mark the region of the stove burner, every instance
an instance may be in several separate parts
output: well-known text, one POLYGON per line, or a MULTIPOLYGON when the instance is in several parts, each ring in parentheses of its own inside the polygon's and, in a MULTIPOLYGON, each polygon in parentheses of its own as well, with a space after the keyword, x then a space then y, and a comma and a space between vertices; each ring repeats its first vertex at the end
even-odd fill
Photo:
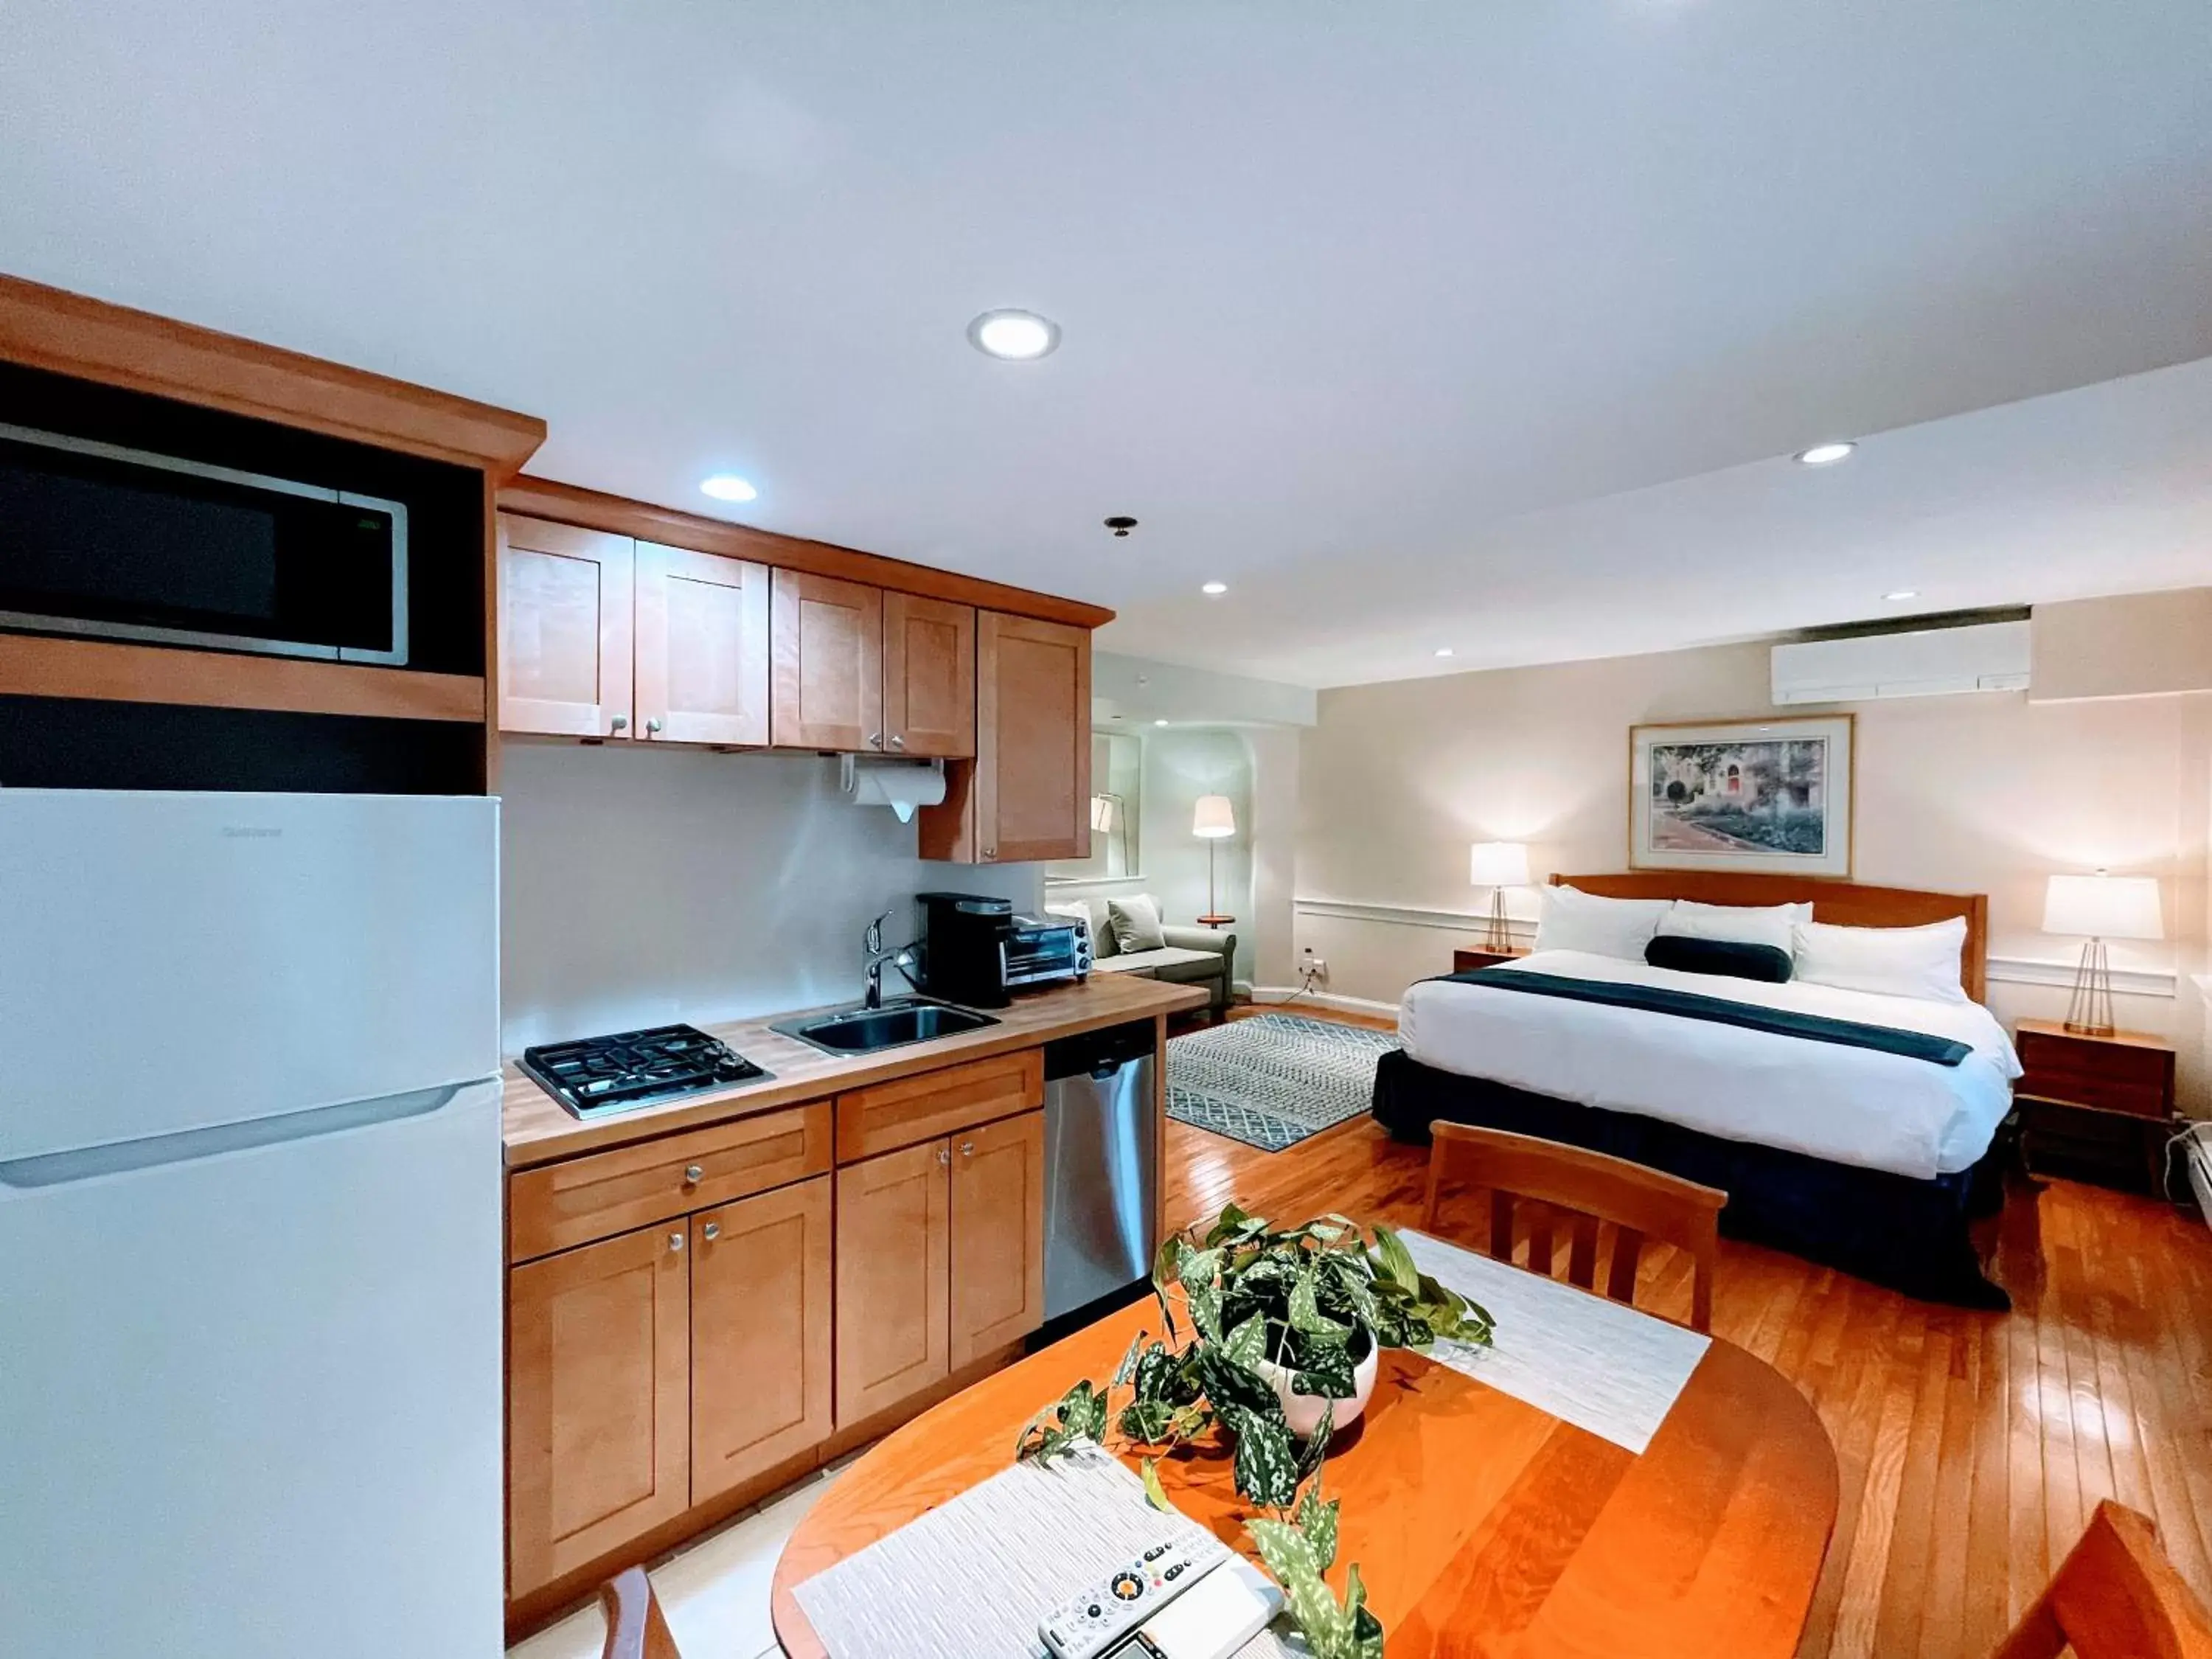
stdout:
POLYGON ((664 1103, 693 1094, 769 1079, 770 1074, 707 1034, 688 1025, 677 1024, 526 1048, 520 1068, 576 1117, 588 1119, 664 1103))

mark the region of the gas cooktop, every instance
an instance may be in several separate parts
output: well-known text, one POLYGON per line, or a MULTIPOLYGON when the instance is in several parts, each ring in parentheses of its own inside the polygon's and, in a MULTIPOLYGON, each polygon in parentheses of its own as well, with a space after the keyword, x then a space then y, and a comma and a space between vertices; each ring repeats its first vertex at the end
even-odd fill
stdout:
POLYGON ((771 1075, 708 1034, 685 1024, 675 1024, 527 1048, 521 1058, 521 1069, 575 1116, 587 1120, 751 1082, 769 1080, 771 1075))

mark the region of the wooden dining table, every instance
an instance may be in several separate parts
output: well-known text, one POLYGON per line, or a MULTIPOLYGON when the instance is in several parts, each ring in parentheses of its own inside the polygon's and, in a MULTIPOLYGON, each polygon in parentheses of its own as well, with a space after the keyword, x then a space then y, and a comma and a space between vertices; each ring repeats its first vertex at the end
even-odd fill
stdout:
MULTIPOLYGON (((1836 1516, 1838 1476, 1832 1446, 1809 1404, 1777 1370, 1737 1346, 1713 1339, 1640 1454, 1417 1352, 1385 1351, 1364 1418, 1339 1434, 1322 1476, 1327 1495, 1341 1500, 1337 1588, 1346 1563, 1358 1563, 1392 1659, 1483 1656, 1491 1659, 1786 1659, 1799 1641, 1836 1516)), ((1105 1382, 1139 1329, 1158 1330, 1158 1310, 1150 1300, 1115 1313, 938 1405, 877 1444, 835 1480, 790 1539, 774 1573, 772 1618, 789 1659, 829 1659, 793 1594, 797 1585, 1008 1467, 1021 1425, 1081 1376, 1105 1382)), ((1164 1458, 1158 1473, 1171 1503, 1230 1546, 1255 1559, 1225 1449, 1202 1449, 1164 1458)))

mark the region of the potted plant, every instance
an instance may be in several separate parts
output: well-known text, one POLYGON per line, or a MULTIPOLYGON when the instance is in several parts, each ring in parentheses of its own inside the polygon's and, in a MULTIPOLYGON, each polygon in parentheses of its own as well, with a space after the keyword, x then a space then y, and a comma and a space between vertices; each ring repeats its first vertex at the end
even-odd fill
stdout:
POLYGON ((1079 1438, 1106 1442, 1109 1419, 1128 1444, 1150 1449, 1140 1464, 1147 1493, 1158 1507, 1169 1507, 1157 1474, 1157 1457, 1186 1443, 1224 1432, 1232 1443, 1234 1487, 1247 1502, 1275 1514, 1248 1523, 1261 1554, 1285 1588, 1287 1607, 1316 1659, 1370 1659, 1381 1652, 1382 1628, 1364 1606, 1356 1565, 1349 1570, 1346 1601, 1340 1603, 1322 1577, 1334 1559, 1336 1504, 1320 1503, 1317 1483, 1300 1500, 1298 1489, 1319 1472, 1333 1433, 1365 1409, 1382 1348, 1425 1348, 1440 1337, 1487 1344, 1493 1327, 1488 1313, 1422 1273, 1396 1234, 1331 1214, 1283 1231, 1231 1204, 1203 1234, 1176 1234, 1162 1246, 1152 1276, 1165 1335, 1140 1331, 1105 1389, 1085 1378, 1024 1428, 1016 1456, 1048 1460, 1079 1438), (1117 1414, 1111 1402, 1127 1391, 1117 1414))

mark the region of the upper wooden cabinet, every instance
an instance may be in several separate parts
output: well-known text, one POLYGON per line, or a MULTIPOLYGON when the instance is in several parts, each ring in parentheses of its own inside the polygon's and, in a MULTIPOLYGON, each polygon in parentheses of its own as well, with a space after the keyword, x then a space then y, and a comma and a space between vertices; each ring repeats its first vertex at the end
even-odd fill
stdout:
POLYGON ((769 569, 762 564, 502 514, 499 541, 500 727, 506 732, 763 747, 769 742, 769 569))
POLYGON ((976 750, 976 614, 973 607, 890 591, 884 598, 884 662, 885 749, 916 757, 971 757, 976 750))
POLYGON ((500 515, 498 543, 498 725, 502 731, 588 737, 621 736, 627 732, 633 712, 633 542, 629 537, 500 515))
POLYGON ((773 733, 775 746, 831 750, 872 751, 884 749, 883 589, 779 568, 774 574, 772 634, 774 662, 773 733))
POLYGON ((977 616, 977 746, 973 766, 949 769, 946 800, 921 814, 920 854, 926 859, 974 863, 1079 859, 1089 856, 1091 635, 1085 629, 985 611, 977 616))
POLYGON ((770 740, 769 610, 771 572, 763 565, 641 541, 635 545, 635 716, 639 736, 653 740, 738 746, 765 746, 770 740))

